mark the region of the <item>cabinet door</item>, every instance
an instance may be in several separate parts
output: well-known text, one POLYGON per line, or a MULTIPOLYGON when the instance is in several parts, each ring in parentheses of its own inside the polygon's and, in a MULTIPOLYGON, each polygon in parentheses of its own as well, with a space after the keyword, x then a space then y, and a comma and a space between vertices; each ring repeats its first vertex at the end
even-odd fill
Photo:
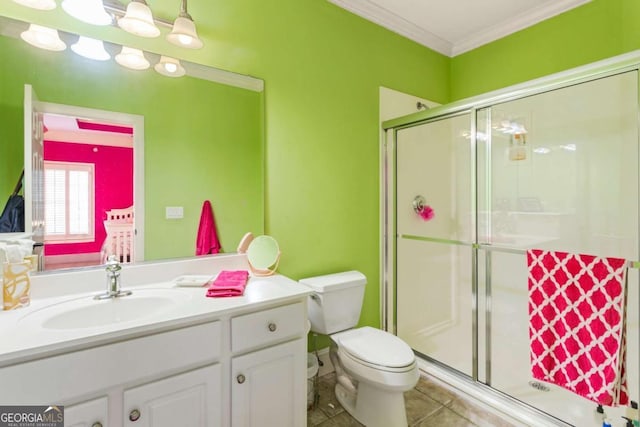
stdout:
POLYGON ((306 343, 301 339, 268 348, 241 356, 232 359, 232 427, 262 427, 267 426, 290 427, 298 427, 306 425, 306 343))
POLYGON ((216 364, 126 390, 124 394, 124 427, 210 427, 221 426, 221 374, 220 365, 216 364))
POLYGON ((67 427, 106 427, 109 425, 108 420, 108 398, 105 397, 100 398, 77 404, 65 406, 64 411, 64 425, 67 427))

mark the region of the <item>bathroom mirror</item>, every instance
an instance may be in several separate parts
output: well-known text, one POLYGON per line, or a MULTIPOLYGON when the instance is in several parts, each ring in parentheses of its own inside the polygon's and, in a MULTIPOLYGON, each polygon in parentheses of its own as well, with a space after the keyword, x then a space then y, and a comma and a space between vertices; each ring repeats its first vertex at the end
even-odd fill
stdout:
MULTIPOLYGON (((264 101, 261 80, 249 77, 260 85, 245 84, 248 77, 191 63, 186 76, 178 78, 165 77, 150 69, 142 71, 134 71, 122 67, 114 61, 95 61, 78 56, 69 49, 61 52, 46 51, 31 46, 15 36, 17 27, 27 28, 26 23, 0 16, 0 119, 3 125, 0 138, 0 204, 6 201, 23 169, 24 127, 23 109, 25 84, 31 85, 41 102, 128 114, 143 117, 144 149, 144 194, 133 195, 144 202, 144 215, 135 217, 144 224, 144 261, 193 256, 200 210, 204 200, 211 200, 223 252, 231 252, 246 229, 263 230, 263 127, 264 101)), ((96 227, 101 227, 106 212, 95 212, 96 227)), ((117 46, 107 46, 108 53, 115 55, 117 46)), ((128 206, 111 206, 108 208, 124 208, 128 206)), ((96 196, 102 189, 96 188, 96 196)))
POLYGON ((247 258, 253 273, 258 276, 264 276, 274 274, 277 269, 281 253, 277 242, 273 237, 264 235, 253 238, 247 249, 247 258))

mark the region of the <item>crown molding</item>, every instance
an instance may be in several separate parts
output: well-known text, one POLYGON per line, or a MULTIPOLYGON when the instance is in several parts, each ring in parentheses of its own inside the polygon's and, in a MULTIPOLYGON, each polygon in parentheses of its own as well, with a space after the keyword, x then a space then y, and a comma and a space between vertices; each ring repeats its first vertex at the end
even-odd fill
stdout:
POLYGON ((330 2, 363 18, 379 25, 444 55, 451 56, 453 45, 449 42, 403 18, 375 4, 368 0, 327 0, 330 2))
POLYGON ((381 7, 369 0, 327 0, 330 2, 363 18, 382 26, 392 31, 449 57, 453 57, 481 46, 526 28, 557 15, 592 1, 593 0, 557 0, 544 6, 540 6, 508 19, 485 30, 478 32, 455 43, 448 41, 381 7))
POLYGON ((471 35, 459 41, 454 44, 451 53, 451 57, 456 56, 529 27, 545 20, 592 1, 593 0, 558 0, 552 3, 534 8, 506 20, 484 30, 471 35))

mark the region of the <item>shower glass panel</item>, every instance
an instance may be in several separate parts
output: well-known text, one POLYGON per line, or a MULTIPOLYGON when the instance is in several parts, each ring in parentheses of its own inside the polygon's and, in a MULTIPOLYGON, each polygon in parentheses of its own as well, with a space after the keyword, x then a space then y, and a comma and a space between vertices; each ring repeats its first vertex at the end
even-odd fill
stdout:
POLYGON ((637 74, 633 71, 493 106, 478 112, 478 133, 486 136, 478 139, 479 157, 478 173, 479 185, 479 211, 485 215, 480 224, 479 242, 517 248, 531 247, 615 256, 635 256, 638 244, 637 227, 638 219, 637 74))
MULTIPOLYGON (((428 360, 468 376, 467 380, 487 384, 495 396, 509 396, 570 425, 593 426, 596 404, 550 383, 534 381, 530 366, 526 249, 535 248, 640 260, 639 206, 640 200, 638 73, 635 69, 557 88, 544 90, 514 100, 482 104, 464 113, 437 117, 395 128, 394 208, 395 232, 393 267, 395 304, 394 317, 397 335, 428 360), (420 204, 431 207, 435 216, 420 215, 420 204)), ((628 271, 627 316, 627 375, 629 396, 637 402, 640 397, 640 285, 637 268, 628 271)), ((618 421, 625 414, 624 408, 605 407, 608 418, 618 421)))
POLYGON ((470 133, 471 114, 465 113, 397 131, 396 140, 396 191, 397 269, 396 318, 397 334, 418 352, 440 362, 469 376, 473 375, 473 344, 471 258, 475 224, 472 199, 473 154, 470 133), (433 218, 420 214, 419 204, 413 202, 422 195, 426 209, 433 209, 433 218))
MULTIPOLYGON (((487 368, 482 380, 494 388, 575 426, 592 426, 595 404, 559 387, 544 383, 544 389, 531 387, 528 332, 528 294, 525 249, 536 248, 638 260, 638 179, 638 74, 632 71, 492 106, 477 112, 478 145, 478 198, 479 288, 486 303, 478 309, 486 328, 482 335, 485 351, 478 362, 487 368)), ((638 383, 638 271, 632 268, 629 273, 628 316, 628 378, 632 399, 637 400, 640 387, 638 383)), ((607 408, 608 417, 620 419, 622 409, 607 408)))
POLYGON ((400 309, 397 314, 397 335, 408 343, 412 349, 469 376, 473 375, 472 321, 471 268, 471 246, 465 246, 414 240, 403 238, 398 241, 398 283, 403 283, 397 294, 400 309))

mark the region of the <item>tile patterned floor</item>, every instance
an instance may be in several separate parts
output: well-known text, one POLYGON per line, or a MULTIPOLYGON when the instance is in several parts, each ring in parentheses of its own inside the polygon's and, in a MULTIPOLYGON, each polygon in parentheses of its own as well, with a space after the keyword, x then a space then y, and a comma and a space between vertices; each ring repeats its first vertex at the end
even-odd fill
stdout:
MULTIPOLYGON (((513 427, 513 425, 499 418, 492 413, 488 413, 474 403, 426 378, 422 377, 414 389, 405 393, 405 402, 409 427, 513 427)), ((333 391, 335 384, 335 373, 330 373, 318 378, 318 391, 320 396, 318 405, 307 413, 307 426, 312 427, 357 427, 362 425, 348 414, 338 402, 333 391)))

